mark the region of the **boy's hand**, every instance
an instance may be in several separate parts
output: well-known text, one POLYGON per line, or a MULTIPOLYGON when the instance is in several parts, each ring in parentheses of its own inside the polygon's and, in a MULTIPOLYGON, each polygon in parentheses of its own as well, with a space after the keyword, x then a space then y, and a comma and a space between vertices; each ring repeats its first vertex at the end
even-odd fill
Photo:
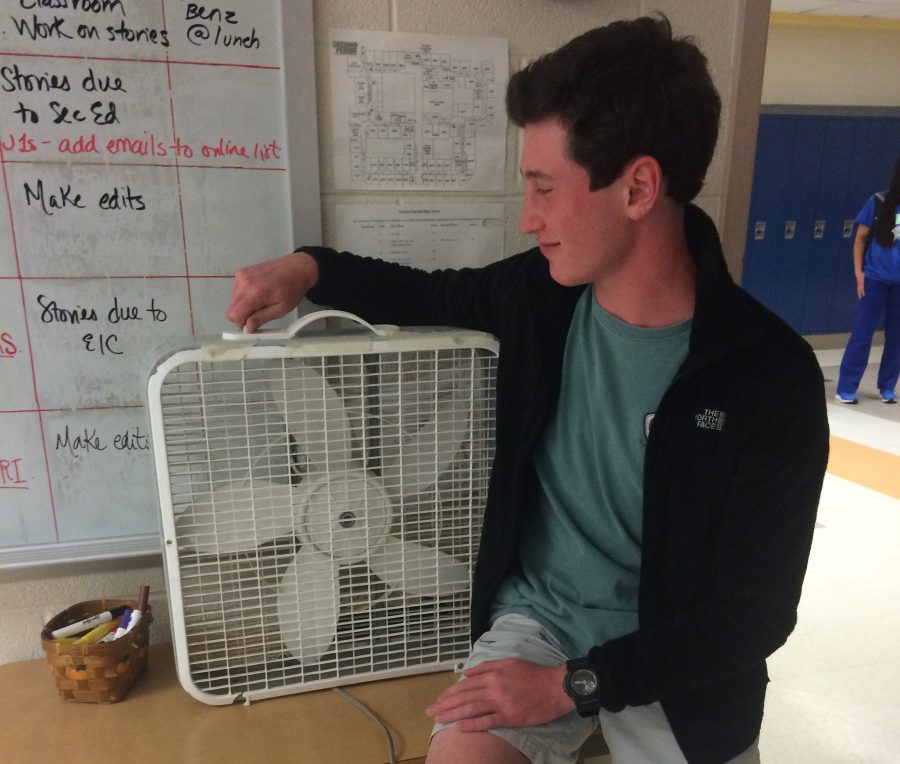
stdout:
POLYGON ((456 723, 456 728, 462 731, 482 731, 502 726, 515 727, 546 723, 574 710, 574 703, 563 690, 563 681, 566 671, 565 666, 548 667, 515 659, 503 659, 485 662, 463 672, 465 678, 444 691, 426 711, 438 723, 456 723))

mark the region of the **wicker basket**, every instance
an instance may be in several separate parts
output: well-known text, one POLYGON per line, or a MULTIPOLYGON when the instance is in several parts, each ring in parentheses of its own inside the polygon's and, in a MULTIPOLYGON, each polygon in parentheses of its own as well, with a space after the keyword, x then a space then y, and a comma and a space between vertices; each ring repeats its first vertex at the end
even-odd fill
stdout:
POLYGON ((78 603, 55 616, 44 627, 41 634, 43 648, 45 652, 60 695, 65 699, 79 702, 114 703, 123 699, 132 685, 144 672, 148 664, 149 625, 152 620, 151 608, 148 604, 138 625, 126 635, 112 642, 79 645, 60 643, 50 638, 50 633, 56 629, 119 606, 138 607, 135 601, 116 599, 105 599, 78 603))

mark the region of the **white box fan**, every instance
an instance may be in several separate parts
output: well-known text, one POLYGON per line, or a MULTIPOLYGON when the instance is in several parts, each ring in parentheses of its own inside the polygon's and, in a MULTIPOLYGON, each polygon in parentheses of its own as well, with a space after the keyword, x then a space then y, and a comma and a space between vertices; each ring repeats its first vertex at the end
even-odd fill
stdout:
POLYGON ((204 703, 225 704, 451 667, 468 653, 470 588, 493 454, 495 376, 498 346, 490 334, 454 329, 375 327, 340 311, 322 311, 300 318, 287 331, 226 334, 220 339, 167 353, 153 368, 148 383, 148 403, 159 493, 165 565, 178 677, 186 690, 204 703), (352 328, 334 332, 308 328, 315 320, 336 316, 353 319, 352 328))

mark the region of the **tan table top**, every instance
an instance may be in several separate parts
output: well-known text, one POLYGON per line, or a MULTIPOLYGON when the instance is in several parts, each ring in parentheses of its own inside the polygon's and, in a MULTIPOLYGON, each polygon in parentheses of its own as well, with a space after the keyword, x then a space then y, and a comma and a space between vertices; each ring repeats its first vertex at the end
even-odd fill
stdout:
MULTIPOLYGON (((209 706, 192 698, 177 681, 171 644, 151 646, 148 669, 119 704, 90 704, 63 700, 59 695, 45 659, 0 665, 0 759, 6 764, 96 764, 154 764, 158 762, 276 764, 382 764, 389 759, 382 729, 343 698, 329 689, 252 702, 249 706, 209 706)), ((410 761, 423 757, 432 722, 423 712, 439 692, 456 680, 452 671, 354 685, 345 689, 373 710, 390 727, 399 761, 410 761)))

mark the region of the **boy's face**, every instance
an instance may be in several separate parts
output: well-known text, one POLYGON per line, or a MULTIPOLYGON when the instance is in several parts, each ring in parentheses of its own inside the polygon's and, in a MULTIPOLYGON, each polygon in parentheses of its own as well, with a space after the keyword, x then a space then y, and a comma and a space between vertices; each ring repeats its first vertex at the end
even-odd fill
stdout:
POLYGON ((536 236, 542 253, 549 263, 551 277, 561 285, 572 286, 597 282, 620 267, 623 263, 630 239, 629 219, 624 215, 629 193, 621 177, 608 186, 591 192, 589 173, 566 154, 568 131, 557 119, 549 119, 525 126, 521 165, 521 172, 526 182, 526 192, 520 219, 520 230, 536 236))

